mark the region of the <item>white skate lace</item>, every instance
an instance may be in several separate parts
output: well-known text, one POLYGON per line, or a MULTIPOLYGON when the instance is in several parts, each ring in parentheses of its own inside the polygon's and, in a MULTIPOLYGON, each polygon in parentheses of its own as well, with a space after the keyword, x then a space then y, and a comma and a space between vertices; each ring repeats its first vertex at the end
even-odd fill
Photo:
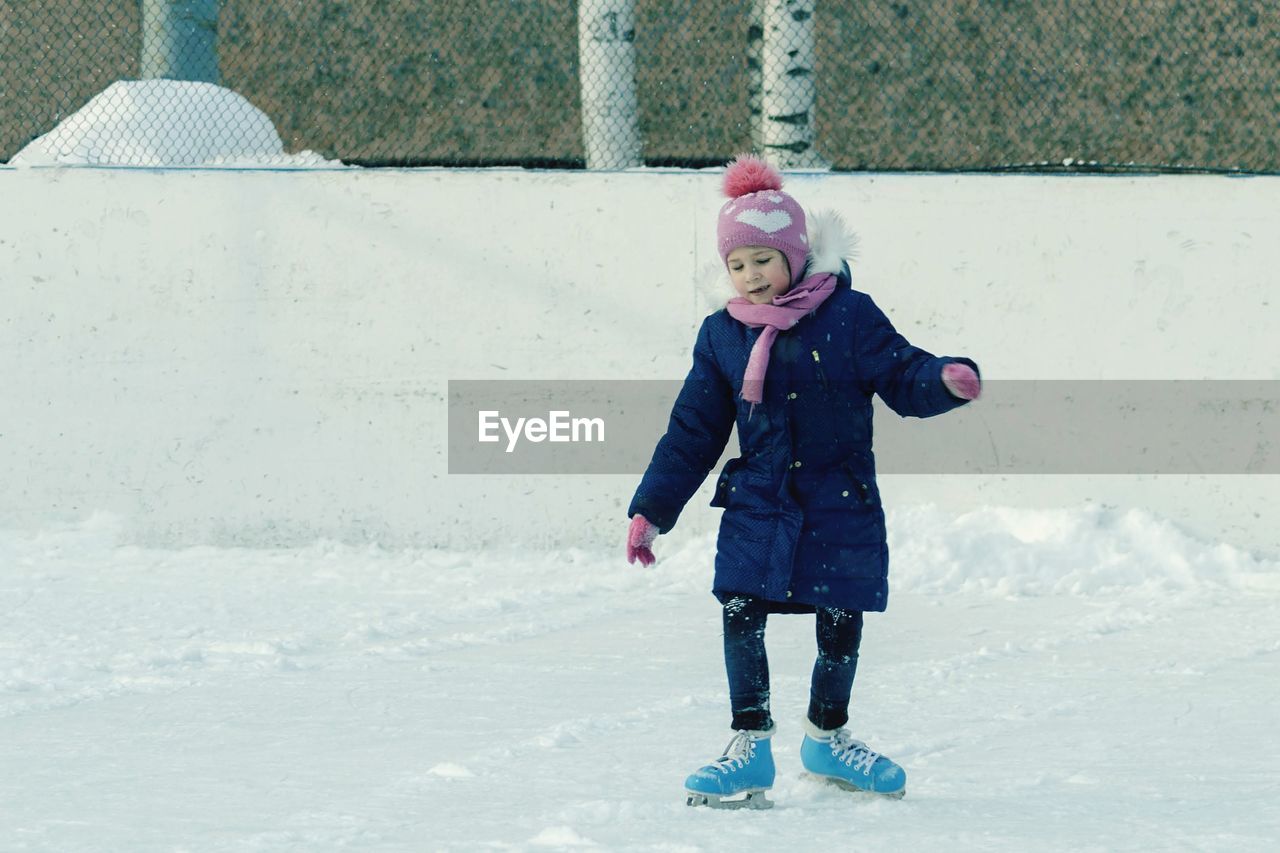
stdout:
POLYGON ((745 732, 738 732, 725 748, 721 757, 712 762, 712 766, 724 772, 729 772, 737 768, 743 767, 750 758, 754 749, 754 740, 745 732))
POLYGON ((833 737, 831 744, 832 753, 836 759, 856 770, 862 770, 867 773, 881 755, 869 749, 865 743, 854 739, 845 730, 839 729, 833 737))

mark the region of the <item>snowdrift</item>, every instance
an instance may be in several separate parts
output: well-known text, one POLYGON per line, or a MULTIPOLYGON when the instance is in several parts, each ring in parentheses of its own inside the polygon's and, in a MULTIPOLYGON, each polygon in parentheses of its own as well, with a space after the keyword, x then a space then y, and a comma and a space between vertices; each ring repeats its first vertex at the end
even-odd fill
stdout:
POLYGON ((52 166, 223 167, 270 166, 296 168, 341 166, 341 162, 328 160, 310 150, 288 155, 270 118, 240 94, 212 83, 150 79, 115 82, 49 132, 31 142, 9 161, 15 167, 52 166))

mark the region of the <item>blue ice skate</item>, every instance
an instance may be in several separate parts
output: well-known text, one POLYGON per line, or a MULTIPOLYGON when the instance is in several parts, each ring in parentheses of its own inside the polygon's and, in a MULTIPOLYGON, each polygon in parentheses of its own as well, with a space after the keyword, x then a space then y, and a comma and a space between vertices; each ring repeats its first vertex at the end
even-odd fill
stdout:
POLYGON ((883 795, 895 799, 905 796, 906 774, 899 765, 868 748, 866 744, 852 738, 845 729, 840 728, 828 733, 817 729, 810 724, 806 726, 807 732, 801 747, 801 761, 809 773, 826 779, 847 790, 883 795))
POLYGON ((770 739, 772 732, 751 732, 743 730, 738 732, 726 747, 721 757, 687 777, 685 785, 688 796, 686 805, 719 808, 742 808, 767 809, 773 805, 763 794, 772 787, 775 777, 775 767, 771 752, 770 739))

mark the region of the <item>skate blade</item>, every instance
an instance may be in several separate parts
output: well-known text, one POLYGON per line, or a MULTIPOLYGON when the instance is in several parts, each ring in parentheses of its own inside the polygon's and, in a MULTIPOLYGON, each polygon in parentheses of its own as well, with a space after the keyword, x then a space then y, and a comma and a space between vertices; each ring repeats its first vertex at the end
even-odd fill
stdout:
POLYGON ((861 788, 846 780, 836 777, 813 773, 805 773, 804 776, 817 781, 833 785, 851 793, 860 794, 870 798, 879 798, 897 800, 904 798, 906 793, 905 788, 896 792, 886 793, 875 792, 861 788))
POLYGON ((757 790, 729 796, 725 796, 687 791, 686 805, 693 807, 705 806, 714 809, 753 809, 760 810, 772 808, 774 804, 766 798, 764 790, 757 790))

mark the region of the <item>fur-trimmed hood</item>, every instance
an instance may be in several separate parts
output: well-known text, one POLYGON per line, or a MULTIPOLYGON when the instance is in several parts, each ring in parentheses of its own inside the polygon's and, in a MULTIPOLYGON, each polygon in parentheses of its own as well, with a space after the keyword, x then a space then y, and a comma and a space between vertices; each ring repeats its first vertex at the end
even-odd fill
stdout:
MULTIPOLYGON (((815 213, 807 217, 807 229, 810 249, 807 261, 807 274, 826 273, 838 273, 847 261, 851 264, 856 255, 857 237, 848 227, 840 214, 832 209, 815 213)), ((706 266, 699 277, 698 286, 708 312, 720 309, 736 294, 723 263, 717 262, 706 266)))
POLYGON ((857 237, 847 226, 840 214, 832 210, 817 212, 808 218, 808 231, 811 249, 808 256, 807 274, 828 273, 839 273, 845 262, 853 259, 856 254, 857 244, 857 237))

